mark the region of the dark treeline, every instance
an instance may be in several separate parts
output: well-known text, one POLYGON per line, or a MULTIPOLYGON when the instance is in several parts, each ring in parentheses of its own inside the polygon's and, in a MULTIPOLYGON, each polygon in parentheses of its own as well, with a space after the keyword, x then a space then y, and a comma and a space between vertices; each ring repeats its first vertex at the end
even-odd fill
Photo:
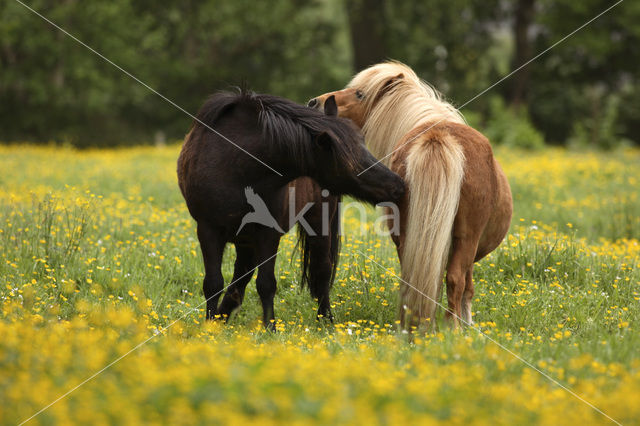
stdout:
MULTIPOLYGON (((230 0, 163 2, 147 0, 30 0, 27 4, 189 112, 195 113, 209 92, 245 84, 256 91, 274 93, 302 103, 314 95, 343 87, 355 71, 390 57, 405 62, 445 94, 454 105, 461 106, 488 87, 614 3, 606 0, 446 0, 408 1, 361 0, 286 0, 274 1, 230 0)), ((57 141, 83 146, 110 145, 182 138, 192 119, 13 0, 0 0, 0 140, 57 141)), ((467 119, 497 142, 533 147, 545 140, 550 143, 610 147, 625 143, 640 143, 640 3, 627 0, 462 109, 467 119)))

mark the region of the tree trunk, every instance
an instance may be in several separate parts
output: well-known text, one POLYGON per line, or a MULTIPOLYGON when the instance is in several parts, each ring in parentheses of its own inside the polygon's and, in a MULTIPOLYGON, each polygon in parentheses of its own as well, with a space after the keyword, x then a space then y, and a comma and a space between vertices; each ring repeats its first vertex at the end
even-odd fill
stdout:
POLYGON ((386 59, 386 55, 384 31, 385 25, 384 0, 346 0, 346 5, 353 52, 353 66, 356 72, 386 59))
MULTIPOLYGON (((531 40, 529 38, 529 30, 533 21, 534 14, 535 0, 518 0, 516 4, 514 26, 513 28, 515 40, 515 53, 511 68, 514 70, 522 65, 531 58, 532 54, 531 40)), ((511 106, 516 108, 526 101, 530 73, 529 66, 526 66, 513 75, 512 80, 510 99, 511 106)))

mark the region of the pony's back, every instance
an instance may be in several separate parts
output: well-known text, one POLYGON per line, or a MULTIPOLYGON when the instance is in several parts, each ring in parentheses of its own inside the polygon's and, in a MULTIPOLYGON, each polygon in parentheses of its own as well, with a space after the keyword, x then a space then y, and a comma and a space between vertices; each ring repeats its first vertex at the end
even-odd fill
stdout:
POLYGON ((239 103, 248 98, 247 94, 244 92, 228 92, 218 92, 210 96, 204 103, 196 115, 196 119, 193 124, 194 127, 199 126, 205 126, 201 123, 211 126, 214 125, 223 114, 239 103))
POLYGON ((298 104, 288 99, 277 96, 257 93, 242 89, 237 92, 218 92, 209 97, 197 114, 191 130, 186 140, 190 137, 201 137, 201 131, 215 129, 219 121, 236 108, 241 108, 245 115, 250 115, 255 118, 261 130, 262 142, 282 152, 287 152, 289 157, 312 163, 314 156, 311 151, 311 141, 321 133, 327 133, 340 143, 333 145, 337 156, 354 168, 358 161, 358 146, 363 138, 360 131, 350 120, 334 116, 328 116, 320 111, 298 104))

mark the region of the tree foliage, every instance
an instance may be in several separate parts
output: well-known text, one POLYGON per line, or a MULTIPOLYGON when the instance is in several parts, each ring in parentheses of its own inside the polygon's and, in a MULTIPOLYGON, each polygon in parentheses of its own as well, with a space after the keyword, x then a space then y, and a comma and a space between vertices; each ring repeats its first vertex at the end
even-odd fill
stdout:
MULTIPOLYGON (((640 74, 637 65, 640 61, 640 2, 623 2, 558 45, 531 66, 532 74, 528 104, 535 125, 542 129, 550 142, 562 143, 572 136, 573 130, 581 123, 591 130, 589 137, 592 145, 610 145, 610 139, 618 139, 626 136, 640 142, 637 131, 640 124, 640 92, 637 88, 640 81, 640 74), (614 114, 619 116, 615 123, 606 124, 606 114, 614 114), (601 133, 605 126, 609 129, 607 135, 601 133), (615 111, 609 110, 614 105, 615 111)), ((535 51, 542 51, 591 19, 615 2, 604 0, 585 0, 580 2, 539 0, 536 22, 535 51)))
MULTIPOLYGON (((390 58, 406 62, 459 106, 611 5, 607 0, 519 0, 503 1, 431 0, 422 2, 366 0, 281 0, 270 2, 244 0, 180 1, 156 2, 149 0, 30 0, 30 6, 192 114, 210 92, 244 84, 257 91, 274 93, 302 102, 319 93, 343 87, 353 73, 370 64, 390 58)), ((180 138, 188 128, 191 118, 13 0, 0 1, 0 140, 69 141, 78 145, 96 145, 180 138)), ((529 118, 548 141, 561 143, 581 137, 593 145, 608 145, 621 138, 637 141, 640 128, 640 92, 638 88, 640 53, 640 3, 624 2, 494 88, 473 101, 462 111, 479 118, 480 127, 516 116, 529 118), (506 105, 523 111, 498 117, 490 99, 500 95, 506 105)))
MULTIPOLYGON (((342 86, 350 74, 348 53, 335 32, 336 18, 324 3, 299 0, 274 2, 256 2, 249 0, 202 2, 194 0, 160 3, 148 0, 77 1, 73 0, 46 1, 35 0, 31 6, 118 65, 193 114, 209 93, 245 84, 258 91, 274 92, 302 102, 320 91, 342 86)), ((0 114, 3 118, 2 139, 16 138, 70 140, 82 145, 148 139, 160 131, 173 138, 184 134, 191 120, 187 115, 12 0, 3 0, 0 4, 0 98, 0 114)))

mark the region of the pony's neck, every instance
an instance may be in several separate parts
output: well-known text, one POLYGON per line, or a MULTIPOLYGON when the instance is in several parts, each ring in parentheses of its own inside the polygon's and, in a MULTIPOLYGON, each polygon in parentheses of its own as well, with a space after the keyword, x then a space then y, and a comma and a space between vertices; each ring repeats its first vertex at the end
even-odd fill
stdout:
POLYGON ((415 93, 403 93, 398 96, 385 96, 371 111, 362 129, 369 150, 388 167, 390 163, 390 155, 400 143, 411 130, 419 126, 434 124, 447 121, 465 124, 464 117, 451 105, 444 101, 421 94, 417 89, 415 93))

